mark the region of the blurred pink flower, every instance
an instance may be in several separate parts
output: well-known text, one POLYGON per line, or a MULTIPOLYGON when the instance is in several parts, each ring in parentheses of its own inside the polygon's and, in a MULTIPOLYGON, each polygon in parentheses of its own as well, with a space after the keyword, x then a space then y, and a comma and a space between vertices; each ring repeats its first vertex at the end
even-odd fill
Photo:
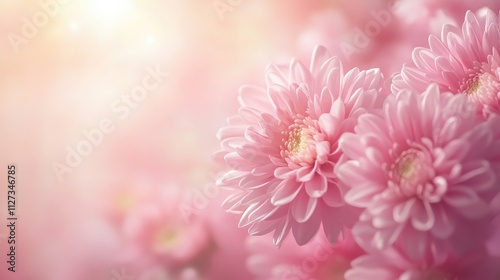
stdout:
POLYGON ((491 279, 499 279, 500 275, 500 270, 498 266, 499 259, 490 257, 483 248, 477 249, 462 257, 456 257, 452 255, 448 255, 443 257, 429 256, 424 260, 416 262, 408 258, 394 247, 387 250, 359 257, 352 262, 352 269, 346 272, 345 276, 345 280, 371 279, 384 280, 394 280, 398 279, 403 280, 440 279, 458 279, 462 280, 491 279))
POLYGON ((418 2, 410 0, 396 0, 397 5, 404 9, 406 16, 414 19, 420 17, 420 23, 425 24, 430 22, 425 22, 423 21, 438 17, 440 13, 441 13, 448 17, 453 21, 458 22, 462 21, 463 17, 468 10, 475 11, 484 7, 494 10, 500 9, 500 2, 493 0, 460 1, 452 0, 423 0, 418 2))
POLYGON ((54 279, 97 279, 108 280, 123 274, 139 280, 200 280, 207 266, 210 265, 212 249, 212 235, 207 222, 202 216, 190 217, 188 222, 180 212, 180 206, 190 207, 188 189, 181 188, 179 184, 165 184, 158 180, 142 178, 140 180, 128 178, 134 183, 107 184, 110 190, 105 191, 108 208, 98 204, 97 211, 87 211, 85 215, 91 213, 97 216, 88 217, 72 216, 78 218, 79 224, 74 225, 66 238, 60 242, 70 254, 65 254, 60 262, 64 265, 57 269, 57 273, 51 270, 54 279))
POLYGON ((319 44, 324 46, 342 60, 344 67, 348 68, 357 67, 361 69, 380 68, 382 73, 386 76, 390 76, 394 73, 399 72, 402 64, 411 61, 411 52, 415 47, 425 43, 428 36, 428 30, 423 28, 419 25, 407 25, 395 11, 391 1, 356 1, 364 3, 362 5, 352 1, 343 1, 342 6, 351 11, 347 12, 337 8, 322 11, 315 14, 298 38, 297 46, 300 54, 304 56, 309 54, 313 47, 319 44), (410 27, 412 32, 407 32, 410 27))
POLYGON ((104 189, 103 199, 98 201, 97 210, 107 219, 109 223, 117 227, 119 227, 130 214, 147 204, 155 198, 158 192, 161 192, 161 188, 152 186, 149 181, 140 180, 136 180, 128 178, 123 179, 103 187, 104 189))
POLYGON ((285 67, 270 66, 266 74, 267 90, 258 87, 248 86, 241 88, 239 99, 241 106, 239 114, 229 120, 229 126, 222 128, 218 134, 223 149, 216 156, 224 159, 228 170, 218 178, 217 185, 237 190, 224 203, 231 212, 242 214, 239 227, 250 225, 250 235, 262 235, 274 231, 274 242, 279 246, 291 229, 297 244, 306 244, 317 232, 322 223, 327 237, 333 244, 343 226, 351 227, 358 214, 345 204, 342 197, 343 190, 339 187, 333 170, 341 154, 338 148, 337 140, 344 132, 353 130, 359 116, 380 104, 379 93, 382 83, 382 77, 378 69, 360 71, 356 68, 344 74, 340 61, 332 56, 322 47, 317 47, 314 52, 309 70, 300 62, 292 60, 288 72, 285 67))
POLYGON ((352 205, 366 209, 352 230, 357 242, 365 249, 383 249, 398 241, 413 259, 421 259, 429 248, 444 253, 450 251, 462 253, 486 237, 491 211, 489 204, 494 194, 498 193, 500 144, 500 117, 483 123, 475 114, 463 114, 454 110, 464 102, 464 96, 440 92, 437 85, 432 85, 423 94, 407 91, 402 91, 387 98, 384 108, 384 114, 367 114, 361 117, 354 133, 347 133, 340 139, 340 147, 347 159, 336 170, 339 180, 352 188, 346 193, 345 200, 352 205))
POLYGON ((258 280, 304 279, 315 279, 320 280, 343 279, 344 274, 350 267, 350 262, 365 253, 354 241, 348 229, 342 234, 346 234, 345 239, 339 239, 339 242, 333 247, 328 240, 319 237, 315 238, 309 243, 303 246, 299 246, 289 240, 285 240, 279 249, 273 246, 267 237, 249 237, 247 241, 247 246, 252 253, 247 261, 247 265, 258 280))
POLYGON ((445 91, 450 91, 455 94, 462 93, 477 105, 478 113, 485 117, 500 113, 500 73, 498 48, 500 44, 500 24, 498 16, 488 9, 483 9, 475 15, 471 11, 467 12, 462 29, 452 25, 446 25, 442 31, 441 40, 432 34, 429 38, 430 48, 416 48, 413 53, 413 61, 415 65, 405 65, 399 74, 393 78, 392 92, 397 92, 406 87, 421 92, 431 83, 438 83, 441 89, 445 91))
POLYGON ((156 196, 139 207, 135 207, 134 211, 130 212, 124 220, 123 225, 123 232, 124 238, 130 246, 133 252, 142 259, 149 259, 154 263, 158 263, 173 269, 190 265, 203 256, 210 248, 211 236, 205 221, 201 219, 193 218, 188 221, 184 220, 180 212, 179 207, 182 203, 187 203, 184 199, 185 191, 173 186, 168 186, 155 194, 156 196))

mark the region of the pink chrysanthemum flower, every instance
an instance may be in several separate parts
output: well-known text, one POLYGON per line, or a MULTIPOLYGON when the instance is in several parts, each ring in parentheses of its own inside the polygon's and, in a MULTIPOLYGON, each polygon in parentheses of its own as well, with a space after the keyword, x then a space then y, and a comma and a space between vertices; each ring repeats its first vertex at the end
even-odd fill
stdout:
POLYGON ((240 105, 239 114, 229 120, 230 125, 220 130, 218 134, 223 150, 217 155, 223 157, 228 170, 216 180, 218 185, 238 190, 224 202, 229 211, 242 214, 239 226, 251 225, 249 232, 253 235, 261 235, 274 231, 274 241, 278 246, 291 230, 298 244, 306 244, 316 233, 322 223, 328 240, 335 242, 342 227, 352 225, 357 216, 343 201, 342 190, 337 184, 334 168, 341 155, 337 141, 344 132, 353 130, 359 116, 380 104, 379 94, 382 84, 382 78, 379 69, 361 71, 355 68, 345 74, 338 59, 330 56, 324 47, 315 49, 309 70, 299 61, 292 61, 288 70, 275 66, 269 67, 266 76, 267 90, 259 87, 243 87, 240 91, 240 105))
POLYGON ((500 22, 498 16, 488 9, 482 9, 475 16, 471 11, 467 12, 462 28, 451 25, 447 25, 442 29, 441 40, 431 34, 429 38, 429 48, 418 48, 414 50, 413 55, 414 66, 405 65, 400 73, 394 77, 392 87, 393 92, 398 92, 402 89, 409 88, 421 92, 431 83, 437 83, 443 91, 449 91, 455 94, 465 94, 477 107, 477 112, 485 117, 495 114, 500 114, 500 57, 498 53, 500 45, 500 22))
POLYGON ((498 266, 499 259, 490 257, 484 248, 478 248, 463 257, 458 257, 451 255, 447 255, 442 257, 432 256, 432 255, 421 261, 413 261, 396 249, 390 247, 390 249, 372 254, 362 256, 352 261, 352 268, 345 273, 345 280, 373 279, 382 280, 441 280, 475 280, 480 279, 489 280, 500 279, 500 270, 498 266))
POLYGON ((498 191, 500 144, 500 118, 496 117, 484 122, 474 114, 465 114, 455 109, 467 102, 464 96, 441 93, 436 85, 432 85, 423 93, 404 91, 388 97, 384 105, 384 114, 366 114, 360 118, 354 133, 346 133, 341 137, 340 146, 347 160, 337 166, 336 173, 340 180, 351 188, 346 194, 345 199, 349 204, 366 209, 352 230, 356 240, 365 250, 386 248, 398 241, 413 259, 421 259, 427 250, 452 251, 460 255, 485 237, 492 211, 489 202, 498 191))

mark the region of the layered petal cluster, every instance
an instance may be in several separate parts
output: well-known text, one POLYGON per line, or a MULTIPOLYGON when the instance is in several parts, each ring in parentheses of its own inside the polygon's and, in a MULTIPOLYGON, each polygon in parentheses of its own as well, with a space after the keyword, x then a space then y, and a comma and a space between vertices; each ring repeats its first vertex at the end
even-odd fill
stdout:
POLYGON ((345 73, 338 58, 332 57, 323 47, 317 47, 314 52, 309 69, 300 62, 293 60, 289 67, 270 66, 266 74, 267 89, 248 85, 240 90, 240 105, 239 114, 229 120, 229 126, 222 128, 218 134, 222 148, 217 157, 223 158, 227 169, 217 180, 218 186, 231 188, 235 192, 224 202, 229 211, 241 214, 240 227, 249 226, 250 235, 263 235, 274 231, 274 242, 279 245, 291 230, 298 244, 306 244, 316 233, 322 224, 327 237, 333 244, 343 226, 351 227, 358 214, 343 202, 343 190, 338 184, 334 169, 342 154, 338 146, 339 136, 353 130, 359 116, 381 105, 382 77, 378 69, 363 71, 355 68, 345 73))
POLYGON ((484 121, 475 114, 462 114, 455 109, 467 102, 464 96, 440 92, 437 85, 432 85, 423 93, 403 91, 386 98, 383 114, 366 114, 360 118, 354 133, 347 133, 342 136, 339 146, 347 159, 336 168, 338 178, 350 188, 344 199, 350 204, 365 209, 353 230, 356 241, 367 250, 382 250, 398 242, 412 259, 419 260, 432 251, 449 252, 460 255, 485 240, 492 215, 491 200, 499 192, 500 120, 497 116, 484 121))
POLYGON ((437 83, 442 90, 467 96, 470 101, 476 105, 476 109, 479 114, 486 118, 500 113, 500 57, 498 53, 500 45, 500 18, 492 11, 485 8, 476 13, 467 12, 462 28, 451 25, 444 25, 440 39, 433 35, 429 36, 429 48, 415 48, 412 56, 414 65, 404 65, 400 74, 393 77, 392 92, 398 92, 404 89, 411 89, 421 92, 431 83, 437 83))

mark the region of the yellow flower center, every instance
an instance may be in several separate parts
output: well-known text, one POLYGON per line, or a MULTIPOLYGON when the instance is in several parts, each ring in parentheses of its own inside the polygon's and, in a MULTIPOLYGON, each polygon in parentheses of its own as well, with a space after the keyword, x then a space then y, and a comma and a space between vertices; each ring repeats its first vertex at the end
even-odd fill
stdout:
POLYGON ((497 94, 500 89, 500 82, 498 78, 494 73, 492 69, 485 66, 479 69, 471 69, 468 75, 460 84, 460 91, 466 94, 469 98, 478 102, 488 104, 492 102, 494 103, 497 102, 497 94))
POLYGON ((180 237, 177 231, 171 228, 165 228, 159 232, 155 240, 155 244, 158 249, 164 251, 162 250, 167 250, 173 248, 175 244, 176 244, 180 237))
POLYGON ((406 179, 410 178, 416 171, 418 168, 418 164, 415 159, 414 157, 408 156, 407 156, 399 163, 397 168, 399 174, 401 178, 406 179))
POLYGON ((307 146, 307 142, 305 133, 303 128, 299 127, 294 127, 289 133, 288 137, 288 141, 287 139, 284 144, 287 150, 291 153, 295 155, 299 155, 305 150, 307 146))
POLYGON ((433 164, 432 154, 425 147, 414 144, 414 147, 404 151, 400 154, 388 168, 389 176, 389 187, 393 188, 398 193, 406 197, 416 197, 433 203, 440 201, 446 190, 446 186, 442 184, 437 184, 432 181, 436 176, 436 171, 433 164))
POLYGON ((419 171, 421 168, 421 164, 417 153, 407 151, 400 156, 396 161, 393 168, 394 173, 394 177, 396 180, 396 182, 402 183, 410 181, 417 179, 419 171))
POLYGON ((119 195, 115 202, 115 206, 117 210, 123 213, 127 212, 129 210, 135 205, 136 205, 137 201, 134 197, 134 196, 128 193, 124 194, 119 195))
POLYGON ((470 95, 477 94, 481 88, 480 76, 474 76, 466 82, 466 89, 465 91, 467 95, 470 95))
POLYGON ((316 159, 315 142, 324 138, 318 130, 318 126, 317 121, 312 120, 310 117, 305 117, 298 115, 293 122, 287 129, 282 132, 283 137, 280 144, 281 154, 282 158, 286 160, 291 166, 297 166, 312 165, 316 159))

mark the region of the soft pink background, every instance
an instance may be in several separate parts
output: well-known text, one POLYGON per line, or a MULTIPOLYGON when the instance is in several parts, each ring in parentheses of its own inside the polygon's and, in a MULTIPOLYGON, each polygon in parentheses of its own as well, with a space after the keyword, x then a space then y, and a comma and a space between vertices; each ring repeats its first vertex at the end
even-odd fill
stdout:
MULTIPOLYGON (((363 28, 374 18, 372 13, 388 8, 388 0, 285 1, 243 0, 220 18, 213 6, 213 0, 68 0, 53 17, 16 51, 9 39, 10 32, 21 34, 25 18, 31 19, 41 9, 39 1, 0 1, 0 249, 0 279, 93 279, 87 275, 92 269, 108 271, 122 269, 114 259, 127 244, 109 216, 122 192, 141 185, 180 188, 189 193, 196 189, 204 191, 216 170, 209 156, 219 147, 214 134, 237 109, 237 89, 242 83, 262 84, 265 64, 287 62, 294 56, 307 61, 315 44, 323 44, 337 53, 340 42, 352 42, 355 28, 363 28), (17 273, 8 272, 5 260, 7 228, 3 225, 6 217, 6 173, 8 164, 17 164, 17 273), (81 163, 59 179, 53 167, 54 162, 64 164, 68 146, 73 148, 85 138, 83 131, 98 128, 101 120, 110 118, 114 127, 81 163), (146 68, 158 66, 170 75, 123 119, 111 110, 114 102, 140 84, 147 73, 146 68)), ((496 1, 423 1, 418 5, 411 0, 398 1, 390 22, 373 38, 368 46, 345 62, 348 67, 381 67, 387 78, 410 59, 412 47, 424 45, 428 34, 437 33, 444 22, 461 21, 466 9, 476 9, 484 4, 499 9, 496 1)), ((207 255, 208 267, 202 276, 206 279, 252 279, 246 268, 245 229, 237 230, 237 219, 219 208, 224 195, 221 191, 197 215, 208 224, 207 235, 214 239, 215 253, 207 255)))

